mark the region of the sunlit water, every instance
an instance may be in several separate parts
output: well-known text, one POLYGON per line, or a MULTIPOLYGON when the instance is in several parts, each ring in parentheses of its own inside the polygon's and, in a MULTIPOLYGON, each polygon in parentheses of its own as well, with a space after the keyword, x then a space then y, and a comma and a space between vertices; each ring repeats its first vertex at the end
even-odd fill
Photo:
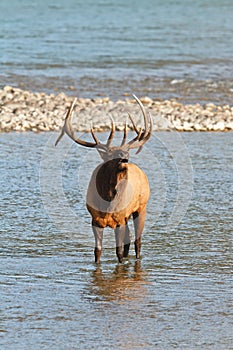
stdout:
POLYGON ((93 253, 94 241, 90 225, 90 218, 85 208, 85 191, 91 171, 99 161, 94 150, 83 149, 64 138, 56 149, 52 146, 57 135, 51 134, 2 134, 0 139, 1 155, 0 161, 1 175, 0 181, 1 193, 0 254, 1 258, 0 281, 1 294, 0 343, 2 349, 115 349, 202 349, 221 350, 232 349, 233 339, 233 275, 232 266, 233 158, 232 154, 233 144, 232 133, 182 133, 156 133, 140 155, 131 158, 147 172, 151 187, 151 195, 143 238, 142 259, 136 262, 132 246, 129 258, 122 264, 117 263, 114 245, 114 234, 107 228, 105 235, 103 256, 100 266, 95 266, 93 253))
POLYGON ((99 95, 106 95, 114 99, 133 92, 140 96, 145 95, 155 98, 169 98, 174 97, 186 102, 202 102, 232 103, 233 83, 232 74, 233 58, 232 20, 233 2, 229 0, 175 0, 116 1, 110 0, 55 0, 40 1, 32 0, 1 0, 0 5, 0 86, 9 85, 17 86, 35 91, 58 92, 63 91, 69 94, 92 98, 99 95))

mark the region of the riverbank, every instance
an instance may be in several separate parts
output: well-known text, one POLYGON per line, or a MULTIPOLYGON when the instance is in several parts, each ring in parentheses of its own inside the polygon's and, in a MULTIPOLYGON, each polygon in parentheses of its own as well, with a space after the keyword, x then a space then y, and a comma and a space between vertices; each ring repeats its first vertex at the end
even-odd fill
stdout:
MULTIPOLYGON (((49 131, 59 131, 63 124, 65 114, 73 98, 62 93, 56 94, 34 93, 9 86, 5 86, 0 92, 0 132, 21 131, 32 131, 36 132, 49 131)), ((152 115, 154 122, 154 130, 200 131, 233 131, 233 106, 227 105, 218 106, 214 104, 210 103, 204 105, 196 104, 183 105, 175 100, 153 100, 148 97, 142 97, 141 100, 145 107, 152 115)), ((112 101, 108 97, 102 98, 89 99, 79 98, 74 111, 73 126, 76 131, 84 132, 89 131, 92 125, 98 131, 108 130, 110 126, 109 115, 114 119, 118 130, 122 129, 128 112, 132 114, 136 122, 140 124, 141 116, 140 109, 133 98, 130 96, 124 100, 112 101)))

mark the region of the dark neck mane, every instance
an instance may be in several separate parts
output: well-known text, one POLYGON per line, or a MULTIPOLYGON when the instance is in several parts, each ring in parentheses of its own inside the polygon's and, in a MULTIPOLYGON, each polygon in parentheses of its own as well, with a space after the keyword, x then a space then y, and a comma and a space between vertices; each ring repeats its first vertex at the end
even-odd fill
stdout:
POLYGON ((109 201, 113 200, 117 192, 116 189, 117 183, 122 179, 126 179, 127 177, 127 168, 124 163, 121 162, 120 159, 114 159, 103 163, 103 164, 100 168, 96 176, 96 186, 98 193, 104 200, 109 201))

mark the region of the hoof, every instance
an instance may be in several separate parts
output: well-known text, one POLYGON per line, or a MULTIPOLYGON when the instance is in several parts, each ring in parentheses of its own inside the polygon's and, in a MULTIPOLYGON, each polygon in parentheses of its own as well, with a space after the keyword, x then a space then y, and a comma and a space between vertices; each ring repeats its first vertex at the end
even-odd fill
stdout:
POLYGON ((118 262, 121 263, 123 262, 123 256, 118 256, 118 262))
POLYGON ((122 263, 123 257, 122 251, 122 247, 116 247, 116 254, 118 258, 119 263, 122 263))
POLYGON ((136 259, 140 259, 141 244, 141 240, 139 239, 135 241, 135 247, 136 259))
POLYGON ((96 248, 95 248, 94 252, 95 258, 95 263, 100 263, 100 261, 101 253, 102 253, 100 249, 96 248))
POLYGON ((130 242, 129 244, 125 244, 124 247, 123 257, 125 258, 128 257, 130 245, 130 242))

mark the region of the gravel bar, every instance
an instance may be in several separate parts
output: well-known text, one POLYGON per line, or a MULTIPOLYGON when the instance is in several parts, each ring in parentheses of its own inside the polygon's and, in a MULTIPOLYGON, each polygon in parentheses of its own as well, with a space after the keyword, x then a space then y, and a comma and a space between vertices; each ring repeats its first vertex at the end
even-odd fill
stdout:
MULTIPOLYGON (((56 131, 60 131, 63 124, 66 112, 74 97, 68 96, 62 92, 57 94, 34 93, 9 86, 5 86, 0 92, 0 132, 5 132, 16 131, 20 132, 31 131, 35 132, 56 131)), ((182 104, 174 100, 153 100, 148 97, 140 97, 141 101, 154 120, 154 130, 158 131, 162 130, 191 131, 233 131, 233 107, 229 105, 223 105, 221 106, 210 103, 203 105, 198 103, 194 104, 182 104)), ((137 124, 141 123, 142 117, 140 108, 132 96, 123 100, 113 101, 107 97, 91 99, 83 98, 78 98, 74 111, 73 122, 73 126, 76 131, 83 132, 89 132, 92 126, 97 131, 104 131, 109 129, 111 124, 109 117, 112 117, 116 123, 117 130, 122 130, 129 113, 133 116, 137 124)))

